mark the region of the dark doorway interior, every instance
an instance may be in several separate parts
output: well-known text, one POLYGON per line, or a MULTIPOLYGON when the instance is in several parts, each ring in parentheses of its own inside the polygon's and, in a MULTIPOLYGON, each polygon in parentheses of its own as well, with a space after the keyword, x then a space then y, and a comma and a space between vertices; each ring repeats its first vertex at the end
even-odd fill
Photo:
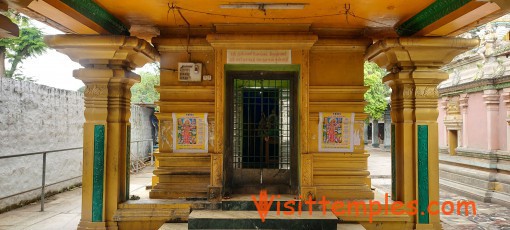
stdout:
POLYGON ((251 71, 249 72, 227 72, 227 81, 228 93, 227 98, 228 105, 227 112, 229 119, 227 123, 228 136, 226 146, 227 151, 225 157, 225 191, 233 193, 258 193, 261 189, 265 189, 269 192, 284 194, 297 192, 297 175, 296 134, 294 125, 296 121, 296 109, 295 84, 296 72, 271 72, 251 71))

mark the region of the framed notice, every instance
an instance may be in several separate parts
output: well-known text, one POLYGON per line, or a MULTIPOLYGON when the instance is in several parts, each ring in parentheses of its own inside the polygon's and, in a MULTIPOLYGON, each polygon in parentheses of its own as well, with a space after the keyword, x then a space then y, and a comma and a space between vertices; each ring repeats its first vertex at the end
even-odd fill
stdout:
POLYGON ((208 132, 207 113, 173 113, 173 152, 180 153, 208 153, 208 132))
POLYGON ((319 152, 353 152, 354 143, 353 142, 354 120, 354 113, 325 112, 321 112, 319 115, 319 125, 318 129, 319 143, 319 152))

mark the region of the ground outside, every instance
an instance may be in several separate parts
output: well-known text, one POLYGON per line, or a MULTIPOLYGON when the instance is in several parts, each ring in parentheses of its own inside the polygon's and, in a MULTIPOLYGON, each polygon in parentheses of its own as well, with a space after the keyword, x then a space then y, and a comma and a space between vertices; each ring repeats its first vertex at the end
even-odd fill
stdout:
MULTIPOLYGON (((40 212, 40 203, 35 203, 4 213, 0 214, 0 230, 29 229, 39 230, 76 229, 80 219, 81 203, 81 187, 47 198, 44 212, 40 212)), ((205 226, 209 226, 215 229, 228 228, 234 228, 255 229, 249 226, 260 224, 260 218, 255 206, 248 196, 234 197, 220 206, 223 211, 202 210, 191 213, 189 223, 168 223, 159 228, 164 230, 177 229, 201 229, 205 226)), ((448 230, 460 229, 465 230, 510 230, 510 209, 496 204, 492 204, 476 201, 477 216, 441 215, 443 229, 448 230)), ((321 211, 316 211, 312 217, 305 215, 299 220, 293 219, 283 216, 276 216, 274 211, 269 213, 266 226, 271 229, 279 228, 273 224, 285 223, 285 229, 311 229, 305 226, 323 226, 325 230, 334 226, 338 229, 346 229, 359 230, 364 229, 361 225, 349 223, 337 224, 336 216, 330 215, 323 216, 321 211)), ((373 190, 379 194, 390 193, 391 186, 390 165, 390 152, 377 148, 369 148, 369 169, 371 173, 373 190)), ((139 196, 141 200, 148 199, 148 192, 146 186, 151 184, 152 168, 148 167, 141 172, 131 176, 131 194, 139 196)), ((469 200, 468 198, 440 190, 441 202, 447 200, 455 202, 459 200, 469 200)), ((292 197, 282 197, 281 200, 292 199, 292 197)))

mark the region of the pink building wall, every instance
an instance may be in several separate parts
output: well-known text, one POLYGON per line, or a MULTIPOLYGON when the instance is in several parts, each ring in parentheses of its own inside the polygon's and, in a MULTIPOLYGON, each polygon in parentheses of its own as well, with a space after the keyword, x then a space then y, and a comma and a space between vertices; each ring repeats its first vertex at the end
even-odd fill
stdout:
MULTIPOLYGON (((507 117, 506 113, 506 106, 502 96, 500 96, 499 111, 498 131, 499 133, 499 149, 504 151, 508 150, 507 141, 507 133, 506 129, 507 125, 506 118, 507 117)), ((502 95, 502 91, 504 90, 499 90, 499 94, 502 95)))
POLYGON ((438 144, 440 148, 447 148, 446 128, 445 124, 444 126, 444 121, 446 114, 446 113, 445 109, 442 108, 441 101, 443 100, 439 99, 438 102, 438 107, 439 113, 437 121, 438 123, 438 134, 439 142, 438 144))
MULTIPOLYGON (((465 146, 466 138, 461 136, 462 132, 458 133, 460 139, 462 140, 461 147, 469 149, 484 150, 488 150, 488 143, 487 112, 487 108, 484 101, 483 92, 469 93, 467 112, 467 141, 469 145, 465 146)), ((499 112, 497 122, 498 123, 497 127, 498 149, 502 151, 509 151, 507 140, 507 118, 506 105, 502 97, 500 96, 499 101, 499 112)), ((448 148, 447 130, 444 121, 447 112, 441 103, 443 99, 438 99, 438 128, 439 148, 448 148)), ((499 90, 499 95, 502 94, 502 90, 499 90)))
POLYGON ((487 112, 483 97, 483 92, 477 92, 475 93, 469 94, 468 104, 467 111, 468 123, 467 121, 468 144, 467 148, 474 149, 487 150, 488 143, 487 140, 487 112))

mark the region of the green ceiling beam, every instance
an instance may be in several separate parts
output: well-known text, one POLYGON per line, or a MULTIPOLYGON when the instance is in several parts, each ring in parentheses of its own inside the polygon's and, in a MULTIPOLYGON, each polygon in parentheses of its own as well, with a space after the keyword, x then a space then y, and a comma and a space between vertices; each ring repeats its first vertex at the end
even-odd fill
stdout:
POLYGON ((93 1, 91 0, 60 0, 64 3, 75 10, 91 20, 112 34, 117 35, 124 35, 129 36, 129 28, 125 25, 119 20, 93 1))
POLYGON ((457 10, 473 0, 437 0, 420 12, 396 28, 396 31, 399 36, 409 36, 413 35, 428 26, 449 14, 457 10))

